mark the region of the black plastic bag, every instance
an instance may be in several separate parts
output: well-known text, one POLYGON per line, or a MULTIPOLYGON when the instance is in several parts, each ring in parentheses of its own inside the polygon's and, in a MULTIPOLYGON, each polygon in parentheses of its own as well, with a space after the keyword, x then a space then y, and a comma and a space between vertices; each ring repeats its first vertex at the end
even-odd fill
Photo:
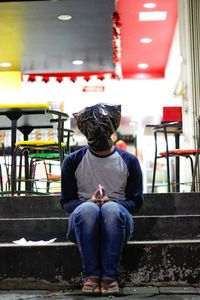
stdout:
POLYGON ((120 124, 121 116, 121 105, 112 105, 100 103, 93 106, 90 106, 85 108, 79 112, 73 114, 77 122, 77 126, 80 131, 86 136, 88 143, 92 149, 98 151, 105 150, 112 147, 113 143, 111 137, 112 133, 116 131, 120 124))

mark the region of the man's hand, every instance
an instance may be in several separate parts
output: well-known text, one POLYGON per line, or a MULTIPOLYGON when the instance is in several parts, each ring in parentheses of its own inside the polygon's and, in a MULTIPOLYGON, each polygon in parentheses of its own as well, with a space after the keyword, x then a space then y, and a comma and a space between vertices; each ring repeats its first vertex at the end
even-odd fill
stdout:
POLYGON ((103 186, 102 185, 101 190, 100 192, 100 187, 94 192, 90 200, 89 198, 89 201, 91 201, 95 203, 100 207, 104 204, 104 203, 109 201, 109 198, 108 198, 105 190, 103 186), (101 194, 102 191, 102 196, 100 196, 101 194))

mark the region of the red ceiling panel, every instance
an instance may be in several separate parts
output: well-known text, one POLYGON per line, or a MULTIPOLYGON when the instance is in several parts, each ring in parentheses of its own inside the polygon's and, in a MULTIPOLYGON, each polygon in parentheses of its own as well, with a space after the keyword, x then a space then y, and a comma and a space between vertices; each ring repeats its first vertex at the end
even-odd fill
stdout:
POLYGON ((164 77, 165 69, 175 29, 178 16, 177 0, 155 0, 151 1, 139 0, 117 0, 117 10, 120 16, 121 24, 121 45, 122 53, 121 62, 123 78, 136 78, 140 79, 149 78, 159 78, 164 77), (146 12, 149 11, 167 11, 167 17, 165 21, 139 21, 139 12, 146 12), (153 42, 149 44, 141 44, 140 39, 144 37, 152 38, 153 42), (145 63, 149 65, 149 69, 142 70, 138 69, 138 63, 145 63), (143 5, 148 2, 155 3, 156 7, 151 9, 147 9, 143 5))

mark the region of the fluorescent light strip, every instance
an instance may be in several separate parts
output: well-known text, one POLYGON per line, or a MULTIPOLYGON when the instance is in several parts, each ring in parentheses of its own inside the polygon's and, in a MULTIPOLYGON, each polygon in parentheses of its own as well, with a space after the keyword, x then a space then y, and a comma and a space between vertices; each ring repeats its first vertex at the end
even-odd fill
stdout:
POLYGON ((165 11, 155 11, 151 12, 139 12, 139 21, 162 21, 166 20, 167 16, 167 12, 165 11))

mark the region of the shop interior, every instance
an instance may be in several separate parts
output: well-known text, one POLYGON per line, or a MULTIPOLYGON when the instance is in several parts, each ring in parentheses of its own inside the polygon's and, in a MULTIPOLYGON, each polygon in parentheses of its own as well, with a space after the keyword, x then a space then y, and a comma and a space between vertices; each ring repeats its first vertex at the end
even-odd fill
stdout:
MULTIPOLYGON (((12 2, 8 1, 0 3, 0 15, 5 21, 6 27, 10 21, 10 33, 4 26, 5 32, 0 38, 0 42, 4 49, 4 55, 0 55, 1 64, 0 71, 0 87, 2 103, 48 103, 53 108, 69 114, 67 126, 75 132, 71 140, 71 146, 76 147, 85 145, 86 141, 77 129, 73 114, 85 107, 97 103, 122 104, 122 116, 119 130, 128 145, 128 151, 138 156, 142 166, 144 177, 144 192, 149 193, 151 189, 155 147, 153 133, 145 128, 146 126, 160 124, 162 120, 164 107, 182 107, 181 66, 182 62, 180 50, 177 0, 155 0, 151 2, 142 0, 126 1, 122 0, 114 1, 86 1, 84 9, 80 0, 75 1, 21 1, 12 2), (6 62, 12 64, 6 67, 2 65, 6 62), (76 64, 71 64, 72 60, 76 60, 76 64)), ((167 192, 166 165, 166 159, 159 161, 157 177, 158 186, 156 192, 167 192)), ((48 130, 42 132, 35 130, 30 135, 30 139, 44 135, 48 135, 48 130)), ((10 132, 1 135, 5 146, 9 146, 10 140, 10 132)), ((191 186, 184 185, 180 190, 188 191, 191 186)), ((164 147, 164 140, 160 138, 159 147, 164 147)), ((185 137, 181 136, 181 144, 185 144, 185 137)), ((169 143, 173 144, 173 138, 169 136, 169 143)), ((19 141, 23 137, 19 135, 19 141)))

